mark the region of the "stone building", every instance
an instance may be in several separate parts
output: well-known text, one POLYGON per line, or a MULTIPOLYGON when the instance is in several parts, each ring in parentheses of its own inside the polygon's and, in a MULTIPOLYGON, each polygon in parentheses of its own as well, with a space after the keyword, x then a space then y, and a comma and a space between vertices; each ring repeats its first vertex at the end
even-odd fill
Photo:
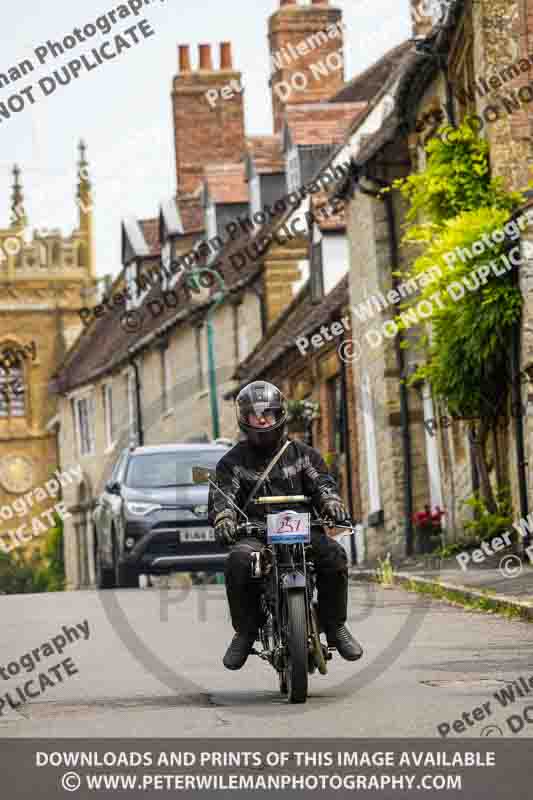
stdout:
MULTIPOLYGON (((85 316, 85 330, 56 371, 51 387, 59 396, 61 459, 79 461, 83 470, 82 484, 64 491, 72 518, 67 521, 66 556, 68 587, 73 588, 94 584, 94 543, 91 516, 97 496, 122 448, 130 444, 181 441, 185 438, 235 437, 237 432, 232 397, 235 370, 274 321, 292 301, 308 274, 308 240, 305 226, 283 237, 277 231, 296 217, 304 221, 305 210, 284 204, 266 216, 261 209, 286 195, 287 160, 282 148, 280 130, 289 102, 315 103, 333 94, 344 85, 343 63, 338 54, 344 43, 340 11, 325 1, 301 6, 290 0, 283 0, 269 22, 271 56, 277 70, 271 86, 276 95, 273 135, 246 137, 241 74, 233 68, 230 43, 221 43, 219 68, 214 66, 210 44, 200 44, 197 68, 193 68, 189 45, 179 45, 179 69, 173 80, 171 97, 175 139, 176 197, 162 204, 158 215, 148 220, 124 220, 122 232, 122 271, 110 289, 107 306, 101 303, 85 316), (191 290, 192 270, 216 268, 224 283, 191 290), (307 87, 278 92, 277 84, 305 71, 307 87), (168 269, 179 261, 185 270, 168 269), (261 244, 270 233, 268 247, 261 244)), ((347 128, 346 102, 330 115, 329 144, 335 143, 347 128), (344 128, 338 131, 334 119, 344 119, 344 128)))
MULTIPOLYGON (((29 522, 26 517, 14 516, 11 506, 18 496, 42 485, 56 469, 75 466, 76 462, 64 461, 58 452, 57 429, 58 399, 47 391, 50 377, 83 328, 78 311, 89 302, 96 287, 93 236, 93 216, 85 147, 81 142, 77 194, 79 224, 69 237, 56 230, 33 230, 32 239, 28 238, 28 224, 19 169, 15 166, 11 203, 12 218, 9 226, 0 230, 0 405, 0 535, 29 522)), ((54 503, 48 498, 34 502, 33 509, 43 510, 54 503)), ((24 533, 32 533, 30 524, 24 533)))
POLYGON ((289 306, 277 319, 247 358, 241 363, 235 377, 240 387, 255 379, 267 380, 279 387, 289 401, 313 400, 319 404, 319 415, 305 430, 300 426, 288 426, 291 438, 302 438, 322 454, 331 472, 336 478, 345 503, 353 519, 357 520, 361 518, 357 453, 357 413, 351 364, 342 357, 345 347, 349 348, 350 332, 343 324, 349 317, 348 279, 346 275, 334 288, 321 298, 312 297, 312 280, 307 281, 289 306), (322 330, 323 344, 315 348, 311 343, 314 336, 319 335, 322 330))
MULTIPOLYGON (((405 294, 394 273, 407 267, 415 255, 400 242, 407 209, 397 191, 380 197, 379 191, 396 179, 425 168, 425 146, 442 122, 459 123, 467 112, 476 114, 489 144, 492 173, 504 177, 509 188, 525 189, 532 158, 532 111, 533 89, 530 85, 533 67, 527 56, 531 48, 533 3, 453 1, 432 18, 425 17, 424 4, 413 1, 413 37, 396 70, 385 83, 366 113, 359 118, 336 158, 351 157, 351 176, 336 188, 348 203, 347 219, 351 249, 350 291, 354 335, 361 343, 361 355, 354 367, 355 386, 366 393, 359 435, 362 517, 371 532, 368 551, 371 558, 389 551, 398 559, 413 552, 415 545, 412 515, 427 505, 444 507, 448 540, 459 534, 466 514, 461 503, 480 487, 466 422, 448 420, 433 431, 423 422, 440 417, 428 385, 408 388, 405 383, 416 367, 413 351, 401 348, 402 337, 416 335, 416 329, 396 336, 392 321, 405 294)), ((499 469, 511 486, 514 510, 525 518, 532 500, 532 485, 528 473, 531 448, 531 417, 516 415, 504 432, 490 443, 493 483, 499 469)), ((513 383, 511 396, 527 405, 528 386, 520 382, 519 374, 531 374, 531 346, 530 247, 531 229, 522 228, 523 258, 518 277, 525 301, 521 334, 516 340, 516 357, 509 355, 513 383)))

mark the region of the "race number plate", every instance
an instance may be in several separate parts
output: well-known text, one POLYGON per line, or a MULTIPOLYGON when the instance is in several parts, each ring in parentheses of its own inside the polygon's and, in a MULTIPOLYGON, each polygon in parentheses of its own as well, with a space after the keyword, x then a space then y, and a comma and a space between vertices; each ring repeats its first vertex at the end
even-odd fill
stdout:
POLYGON ((310 530, 310 514, 287 511, 279 513, 267 515, 267 539, 270 544, 295 544, 300 543, 304 544, 309 543, 311 539, 310 530))

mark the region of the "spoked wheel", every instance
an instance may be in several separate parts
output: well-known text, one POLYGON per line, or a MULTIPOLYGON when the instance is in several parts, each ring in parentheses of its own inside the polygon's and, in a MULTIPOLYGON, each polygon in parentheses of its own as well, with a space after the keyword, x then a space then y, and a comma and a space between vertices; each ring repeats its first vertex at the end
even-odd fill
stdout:
POLYGON ((320 629, 317 617, 316 609, 312 605, 311 612, 312 640, 313 658, 319 673, 323 675, 327 674, 327 666, 323 648, 320 639, 320 629))
POLYGON ((288 698, 290 703, 303 703, 307 700, 308 684, 308 639, 306 605, 306 594, 304 590, 292 590, 287 593, 287 614, 288 628, 287 633, 288 643, 288 659, 287 680, 288 698))

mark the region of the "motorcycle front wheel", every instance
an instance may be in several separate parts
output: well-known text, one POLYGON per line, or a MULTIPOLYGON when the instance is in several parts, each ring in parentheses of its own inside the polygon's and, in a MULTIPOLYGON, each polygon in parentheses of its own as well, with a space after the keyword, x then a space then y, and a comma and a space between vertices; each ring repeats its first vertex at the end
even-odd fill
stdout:
POLYGON ((289 702, 294 703, 303 703, 307 700, 308 686, 308 641, 306 595, 305 590, 292 590, 287 593, 287 637, 288 657, 287 680, 287 691, 289 702))

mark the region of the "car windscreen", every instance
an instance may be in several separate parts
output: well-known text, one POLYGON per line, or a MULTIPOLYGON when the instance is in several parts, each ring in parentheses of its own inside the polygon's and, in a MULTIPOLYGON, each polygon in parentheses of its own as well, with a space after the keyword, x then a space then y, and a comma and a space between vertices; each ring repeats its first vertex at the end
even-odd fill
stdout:
POLYGON ((208 469, 214 469, 218 461, 225 451, 197 451, 179 452, 166 451, 158 453, 133 455, 130 460, 125 481, 126 486, 136 489, 194 485, 192 467, 204 467, 208 469))

